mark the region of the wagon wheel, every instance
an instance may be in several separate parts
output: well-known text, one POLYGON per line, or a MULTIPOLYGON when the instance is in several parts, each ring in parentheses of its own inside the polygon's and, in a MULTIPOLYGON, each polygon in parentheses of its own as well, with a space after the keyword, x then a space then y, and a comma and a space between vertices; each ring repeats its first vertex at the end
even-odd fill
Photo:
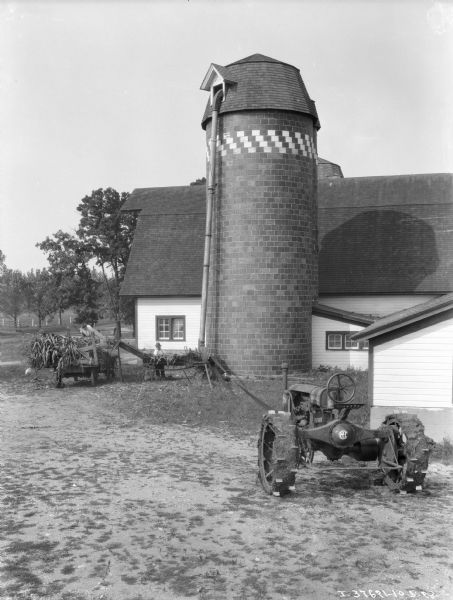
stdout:
POLYGON ((117 358, 116 356, 110 356, 105 374, 108 381, 113 380, 117 378, 118 371, 117 358))
POLYGON ((92 367, 91 370, 90 379, 91 377, 91 382, 92 386, 96 386, 98 379, 98 374, 97 367, 92 367))
MULTIPOLYGON (((384 473, 384 481, 392 490, 409 493, 414 493, 422 490, 428 466, 432 442, 424 433, 424 428, 417 416, 403 413, 396 415, 390 415, 385 418, 383 425, 389 427, 394 431, 393 452, 393 458, 397 458, 398 469, 390 468, 383 463, 382 458, 380 466, 384 473)), ((385 460, 390 451, 389 440, 383 450, 383 456, 385 460)))
POLYGON ((342 373, 336 373, 330 377, 327 383, 327 393, 329 398, 335 403, 342 404, 346 404, 350 403, 355 394, 356 388, 354 381, 349 375, 342 373))
POLYGON ((56 388, 62 388, 63 386, 62 378, 63 374, 63 366, 62 359, 60 358, 55 368, 55 382, 56 388))
POLYGON ((263 488, 266 493, 278 496, 285 494, 295 489, 295 475, 297 468, 298 447, 296 441, 296 428, 289 413, 270 411, 263 419, 258 442, 258 462, 259 470, 258 475, 263 488))
POLYGON ((60 370, 56 369, 55 372, 55 387, 57 388, 61 388, 63 387, 62 378, 62 374, 60 370))

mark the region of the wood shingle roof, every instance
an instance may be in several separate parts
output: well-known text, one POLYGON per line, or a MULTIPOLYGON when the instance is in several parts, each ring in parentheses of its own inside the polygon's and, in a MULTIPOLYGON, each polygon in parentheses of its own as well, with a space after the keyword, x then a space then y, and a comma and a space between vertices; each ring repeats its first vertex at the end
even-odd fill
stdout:
MULTIPOLYGON (((247 110, 272 110, 301 112, 312 116, 318 129, 320 127, 315 104, 309 96, 299 70, 295 67, 286 63, 259 54, 255 54, 225 66, 222 71, 228 79, 235 82, 228 89, 225 97, 221 104, 219 114, 247 110)), ((211 105, 208 101, 202 120, 202 128, 206 128, 207 122, 211 117, 211 105)))
POLYGON ((320 180, 318 191, 319 262, 320 294, 444 293, 453 290, 453 174, 427 174, 423 175, 411 175, 320 180))
MULTIPOLYGON (((453 174, 428 174, 387 177, 343 178, 319 180, 318 193, 319 263, 319 294, 440 294, 453 291, 453 174)), ((135 189, 123 209, 141 211, 122 290, 123 295, 145 296, 164 295, 200 295, 204 239, 206 189, 204 185, 135 189)))
POLYGON ((122 295, 147 296, 199 296, 201 292, 202 264, 203 258, 206 208, 206 185, 135 189, 128 199, 121 210, 130 211, 139 211, 139 216, 126 272, 121 291, 122 295))

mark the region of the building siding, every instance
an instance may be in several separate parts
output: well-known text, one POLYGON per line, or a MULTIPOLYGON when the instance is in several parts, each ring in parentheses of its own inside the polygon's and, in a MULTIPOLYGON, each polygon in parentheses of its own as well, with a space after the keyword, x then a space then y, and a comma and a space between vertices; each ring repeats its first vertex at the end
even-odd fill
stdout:
POLYGON ((453 373, 453 319, 446 320, 380 344, 373 345, 373 406, 435 408, 452 407, 453 373))
POLYGON ((186 338, 184 341, 161 341, 163 351, 176 351, 183 350, 187 348, 196 349, 198 345, 201 300, 196 297, 192 298, 176 297, 156 298, 148 297, 146 298, 137 298, 136 303, 136 316, 137 346, 141 349, 153 349, 156 342, 156 316, 185 316, 186 338))
POLYGON ((326 331, 347 331, 352 332, 361 331, 364 327, 314 315, 312 319, 312 339, 313 345, 312 352, 313 368, 317 368, 321 365, 335 367, 342 370, 350 368, 361 369, 367 370, 368 366, 368 352, 365 350, 337 350, 339 351, 326 350, 326 331))
POLYGON ((359 295, 355 296, 341 295, 319 295, 319 303, 334 307, 340 309, 367 315, 373 315, 382 317, 424 302, 436 297, 436 295, 433 294, 429 295, 359 295))

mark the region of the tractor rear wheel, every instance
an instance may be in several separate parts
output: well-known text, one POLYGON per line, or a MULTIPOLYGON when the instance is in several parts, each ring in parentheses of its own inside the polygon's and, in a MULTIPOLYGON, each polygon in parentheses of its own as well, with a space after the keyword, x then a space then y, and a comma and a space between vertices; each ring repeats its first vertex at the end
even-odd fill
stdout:
POLYGON ((297 468, 298 448, 296 440, 296 428, 290 413, 273 411, 269 411, 263 418, 262 424, 258 441, 258 455, 259 477, 263 488, 266 493, 278 496, 286 494, 295 489, 295 476, 297 468))
POLYGON ((407 465, 404 486, 402 490, 408 492, 414 492, 423 488, 425 478, 428 468, 429 456, 433 446, 433 441, 425 435, 423 425, 416 415, 406 413, 398 415, 403 431, 407 437, 406 447, 407 465))
POLYGON ((424 426, 417 416, 409 413, 399 413, 401 414, 388 415, 383 423, 386 424, 397 421, 400 425, 404 440, 404 444, 398 449, 398 461, 402 468, 398 470, 390 470, 385 473, 384 481, 390 488, 401 492, 412 493, 422 490, 429 463, 429 455, 432 448, 432 440, 424 435, 424 426))

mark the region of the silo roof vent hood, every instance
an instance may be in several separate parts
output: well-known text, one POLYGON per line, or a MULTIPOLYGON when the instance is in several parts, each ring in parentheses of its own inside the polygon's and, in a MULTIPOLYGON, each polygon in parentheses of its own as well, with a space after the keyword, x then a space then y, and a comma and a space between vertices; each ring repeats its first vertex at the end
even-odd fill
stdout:
POLYGON ((237 82, 228 77, 227 70, 225 67, 212 63, 211 64, 207 73, 199 89, 206 91, 210 91, 210 103, 212 108, 214 100, 215 93, 221 89, 223 93, 222 101, 225 101, 227 86, 229 85, 236 84, 237 82))

